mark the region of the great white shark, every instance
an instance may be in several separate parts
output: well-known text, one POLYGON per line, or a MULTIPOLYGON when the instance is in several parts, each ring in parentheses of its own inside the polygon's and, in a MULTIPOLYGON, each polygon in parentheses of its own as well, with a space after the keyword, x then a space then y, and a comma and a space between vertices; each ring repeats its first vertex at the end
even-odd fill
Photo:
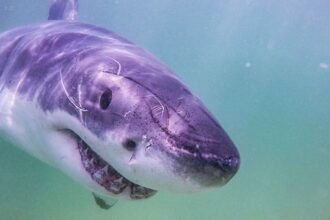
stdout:
POLYGON ((207 188, 221 186, 228 182, 238 170, 240 162, 239 152, 225 131, 202 103, 178 78, 173 72, 151 54, 122 37, 105 29, 77 21, 77 0, 53 0, 50 7, 48 21, 40 24, 21 27, 0 34, 0 137, 63 172, 89 189, 94 193, 96 202, 104 208, 108 208, 118 199, 142 199, 150 197, 160 190, 182 193, 196 192, 207 188))

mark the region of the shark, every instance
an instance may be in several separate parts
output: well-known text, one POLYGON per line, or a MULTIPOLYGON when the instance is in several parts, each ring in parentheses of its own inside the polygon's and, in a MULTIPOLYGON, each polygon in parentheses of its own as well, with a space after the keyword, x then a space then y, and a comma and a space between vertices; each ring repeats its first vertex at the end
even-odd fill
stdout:
POLYGON ((176 193, 192 193, 225 185, 235 174, 240 167, 240 155, 235 145, 228 135, 208 109, 168 67, 146 50, 113 32, 78 20, 78 0, 53 0, 50 4, 48 20, 44 22, 13 29, 0 34, 0 138, 64 173, 85 187, 93 193, 96 203, 102 208, 108 209, 121 199, 132 200, 146 199, 161 191, 176 193))

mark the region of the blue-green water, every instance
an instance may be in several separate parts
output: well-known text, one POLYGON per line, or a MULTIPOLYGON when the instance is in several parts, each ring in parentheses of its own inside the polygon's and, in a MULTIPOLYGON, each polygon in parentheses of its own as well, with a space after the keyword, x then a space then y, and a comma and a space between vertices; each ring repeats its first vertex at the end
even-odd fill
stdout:
MULTIPOLYGON (((0 220, 58 220, 141 219, 175 220, 192 219, 225 220, 242 219, 291 220, 330 219, 330 173, 329 169, 330 149, 330 0, 212 0, 200 1, 178 0, 145 1, 116 0, 81 0, 80 9, 81 20, 111 29, 151 51, 176 71, 182 80, 202 99, 228 132, 239 148, 242 159, 241 169, 227 186, 207 192, 190 195, 179 195, 162 192, 149 200, 138 202, 120 201, 109 211, 100 210, 94 203, 91 193, 64 175, 9 145, 1 143, 0 166, 0 220)), ((14 27, 42 21, 47 17, 48 0, 0 0, 0 32, 14 27)))

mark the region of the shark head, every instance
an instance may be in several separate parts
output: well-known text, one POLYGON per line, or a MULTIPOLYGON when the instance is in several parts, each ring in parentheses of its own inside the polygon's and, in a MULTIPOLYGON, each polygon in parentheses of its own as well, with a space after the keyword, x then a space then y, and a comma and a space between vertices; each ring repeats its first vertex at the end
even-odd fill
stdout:
MULTIPOLYGON (((231 140, 216 120, 197 97, 193 95, 183 83, 164 65, 147 52, 129 44, 126 48, 115 50, 102 47, 91 51, 85 50, 69 62, 61 70, 61 88, 58 96, 60 109, 76 121, 59 119, 55 123, 55 127, 58 131, 70 133, 76 140, 76 150, 81 156, 72 166, 81 166, 80 172, 85 172, 98 185, 112 195, 121 196, 125 195, 132 199, 149 197, 159 190, 178 192, 193 192, 212 187, 221 186, 228 182, 238 170, 240 161, 239 153, 231 140)), ((55 103, 51 101, 49 105, 55 103)))

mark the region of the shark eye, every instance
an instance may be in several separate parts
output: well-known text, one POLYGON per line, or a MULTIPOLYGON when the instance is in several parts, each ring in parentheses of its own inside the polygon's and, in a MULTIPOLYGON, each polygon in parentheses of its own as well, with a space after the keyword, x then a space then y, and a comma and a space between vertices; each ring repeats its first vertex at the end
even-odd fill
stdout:
POLYGON ((135 149, 137 146, 137 144, 134 140, 130 139, 126 139, 123 143, 123 147, 129 151, 131 151, 135 150, 135 149))
POLYGON ((101 109, 106 110, 109 106, 111 102, 112 98, 112 91, 110 89, 106 89, 108 90, 104 91, 100 98, 100 105, 101 109))

